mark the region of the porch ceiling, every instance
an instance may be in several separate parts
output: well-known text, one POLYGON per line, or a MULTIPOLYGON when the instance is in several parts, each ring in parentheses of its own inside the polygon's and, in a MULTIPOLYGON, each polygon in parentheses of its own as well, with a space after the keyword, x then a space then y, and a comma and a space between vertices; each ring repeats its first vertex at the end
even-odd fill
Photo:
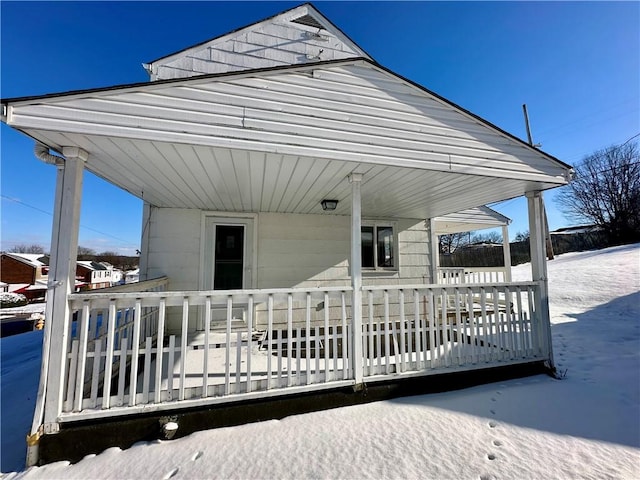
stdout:
POLYGON ((362 173, 362 213, 368 217, 428 218, 522 195, 527 191, 551 188, 556 184, 383 165, 275 153, 102 136, 62 133, 31 129, 28 134, 37 140, 54 148, 72 145, 81 147, 89 153, 86 169, 151 204, 159 207, 186 208, 234 212, 265 212, 350 215, 351 188, 346 176, 353 172, 362 173), (322 199, 335 199, 340 201, 335 212, 323 212, 320 203, 322 199))

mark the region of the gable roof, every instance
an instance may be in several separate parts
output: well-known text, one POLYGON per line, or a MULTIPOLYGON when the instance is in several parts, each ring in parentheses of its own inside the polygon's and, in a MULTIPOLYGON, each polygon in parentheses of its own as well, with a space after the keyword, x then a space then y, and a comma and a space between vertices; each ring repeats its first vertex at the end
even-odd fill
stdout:
POLYGON ((182 78, 200 75, 230 72, 287 65, 302 65, 321 61, 361 57, 373 60, 369 55, 323 15, 312 4, 306 3, 263 20, 165 56, 143 65, 150 75, 152 81, 173 78, 182 78))
POLYGON ((3 254, 28 265, 35 268, 45 266, 48 264, 40 260, 47 257, 43 254, 34 254, 18 253, 8 252, 3 254))

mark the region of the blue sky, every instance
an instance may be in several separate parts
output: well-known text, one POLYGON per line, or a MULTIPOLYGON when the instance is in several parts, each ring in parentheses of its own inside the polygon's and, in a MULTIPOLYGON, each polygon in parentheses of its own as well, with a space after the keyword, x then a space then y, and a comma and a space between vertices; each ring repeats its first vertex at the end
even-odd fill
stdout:
MULTIPOLYGON (((640 132, 640 2, 314 2, 318 9, 380 63, 526 140, 522 103, 528 106, 534 141, 542 144, 543 150, 572 165, 593 151, 626 140, 640 132)), ((144 81, 149 79, 141 64, 275 14, 299 4, 290 2, 15 2, 1 0, 1 40, 0 95, 4 98, 50 93, 144 81)), ((49 246, 56 170, 33 157, 33 140, 1 124, 1 250, 24 242, 49 246)), ((95 249, 133 253, 139 246, 142 202, 87 172, 84 181, 80 244, 95 249)), ((525 200, 515 199, 493 207, 513 219, 511 236, 528 229, 525 200)), ((554 204, 555 192, 545 194, 551 230, 571 224, 554 204)))

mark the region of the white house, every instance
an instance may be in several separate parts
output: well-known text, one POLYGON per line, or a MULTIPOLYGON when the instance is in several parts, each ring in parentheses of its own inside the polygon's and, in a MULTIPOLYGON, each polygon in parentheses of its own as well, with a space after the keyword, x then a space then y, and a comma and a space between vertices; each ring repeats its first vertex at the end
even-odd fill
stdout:
MULTIPOLYGON (((59 169, 50 278, 58 285, 48 302, 42 379, 29 444, 30 463, 77 457, 89 452, 56 448, 57 439, 111 422, 142 422, 152 414, 176 417, 185 433, 189 414, 240 402, 256 403, 312 394, 317 397, 349 387, 354 398, 389 382, 409 379, 425 386, 447 375, 467 372, 484 379, 488 372, 534 366, 553 370, 542 225, 541 191, 567 184, 573 174, 570 166, 508 134, 496 126, 377 63, 309 3, 147 64, 150 82, 48 95, 2 100, 3 122, 36 140, 36 156, 59 169), (438 285, 433 240, 436 218, 516 196, 527 196, 534 281, 438 285), (82 179, 86 169, 144 200, 140 283, 115 287, 107 292, 72 294, 82 179)), ((103 449, 114 436, 96 435, 82 441, 103 449)))

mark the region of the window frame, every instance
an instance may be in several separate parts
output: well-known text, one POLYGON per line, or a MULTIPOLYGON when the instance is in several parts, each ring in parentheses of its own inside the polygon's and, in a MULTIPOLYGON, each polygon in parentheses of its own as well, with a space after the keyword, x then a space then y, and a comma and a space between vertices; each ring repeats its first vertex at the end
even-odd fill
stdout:
POLYGON ((367 267, 361 266, 362 272, 390 272, 397 273, 399 270, 399 255, 397 222, 383 219, 363 219, 361 222, 361 252, 362 250, 362 227, 373 227, 373 243, 374 267, 367 267), (378 257, 378 228, 386 228, 384 227, 393 229, 392 230, 394 257, 393 267, 387 267, 379 266, 378 257))

